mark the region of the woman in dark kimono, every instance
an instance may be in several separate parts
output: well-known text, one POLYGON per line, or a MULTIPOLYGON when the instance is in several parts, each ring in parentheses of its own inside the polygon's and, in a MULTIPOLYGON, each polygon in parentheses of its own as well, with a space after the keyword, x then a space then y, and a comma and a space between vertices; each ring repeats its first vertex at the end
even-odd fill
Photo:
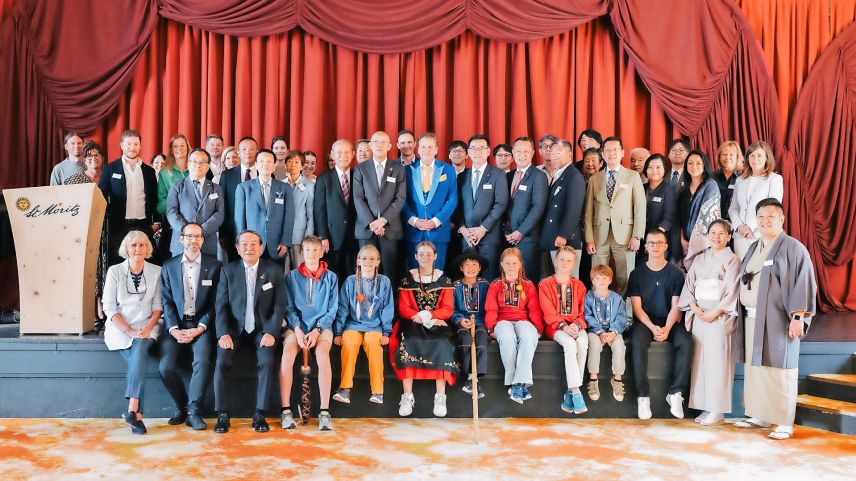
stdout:
POLYGON ((694 256, 708 248, 706 239, 708 227, 713 220, 721 218, 720 203, 720 193, 718 185, 712 177, 712 171, 707 154, 698 150, 693 150, 687 155, 683 179, 685 188, 680 191, 678 199, 678 208, 682 232, 681 241, 685 256, 683 264, 685 270, 689 270, 694 256))
POLYGON ((453 283, 442 271, 433 267, 437 256, 436 247, 428 241, 417 244, 416 257, 419 267, 410 271, 408 276, 403 279, 399 291, 398 301, 399 321, 394 325, 390 343, 391 364, 397 376, 403 383, 403 392, 400 403, 399 414, 406 417, 412 413, 415 402, 413 394, 413 381, 419 379, 434 380, 436 384, 433 414, 438 417, 443 417, 447 414, 445 389, 447 384, 455 384, 460 367, 455 358, 453 339, 454 329, 451 324, 454 307, 453 283))

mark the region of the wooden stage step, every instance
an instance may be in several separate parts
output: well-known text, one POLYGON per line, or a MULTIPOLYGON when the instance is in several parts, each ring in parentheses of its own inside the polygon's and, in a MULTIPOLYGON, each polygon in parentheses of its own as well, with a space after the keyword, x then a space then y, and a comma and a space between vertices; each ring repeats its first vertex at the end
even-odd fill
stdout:
POLYGON ((852 403, 805 394, 797 396, 797 405, 800 407, 816 410, 832 414, 836 414, 856 417, 856 403, 852 403))
POLYGON ((809 379, 821 382, 825 382, 835 384, 852 387, 856 387, 856 374, 809 374, 809 379))
POLYGON ((806 394, 798 395, 797 404, 796 423, 803 425, 827 430, 844 434, 856 435, 856 403, 848 402, 806 394))

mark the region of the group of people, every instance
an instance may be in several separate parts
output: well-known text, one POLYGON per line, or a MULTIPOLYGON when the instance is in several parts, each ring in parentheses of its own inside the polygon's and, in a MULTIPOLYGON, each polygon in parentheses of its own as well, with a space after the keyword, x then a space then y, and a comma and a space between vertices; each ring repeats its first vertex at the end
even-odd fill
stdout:
POLYGON ((745 163, 738 143, 726 142, 717 150, 715 172, 707 155, 680 138, 671 143, 667 157, 637 147, 630 152, 630 169, 623 167, 623 141, 588 129, 576 139, 583 159, 573 163, 573 143, 547 134, 537 142, 543 165, 534 166, 536 143, 526 136, 492 147, 484 134, 449 144, 448 163, 439 160, 437 136, 401 131, 396 139, 400 159, 388 159, 392 139, 382 130, 354 144, 342 138, 331 146, 329 169, 316 177, 307 171, 307 156, 277 136, 265 150, 250 136, 237 142, 238 165, 222 170, 235 149, 225 148, 219 135, 208 136, 205 148, 192 149, 184 135, 174 135, 160 174, 139 159, 141 137, 135 130, 122 133, 122 157, 98 171, 89 167, 88 153, 103 159, 102 148, 71 134, 65 138, 68 158, 56 166, 51 182, 64 183, 81 173, 100 187, 108 201, 105 250, 112 259, 104 283, 105 341, 129 360, 126 420, 135 432, 144 432, 139 403, 145 354, 155 339, 161 339, 161 374, 179 409, 170 422, 205 429, 198 407, 213 373, 218 432, 229 431, 228 382, 235 350, 244 346, 255 348, 259 372, 254 429, 268 431, 263 409, 275 374, 275 353, 282 342, 279 376, 282 428, 296 427, 290 403, 293 365, 301 349, 315 351, 321 397, 320 429, 331 429, 331 345, 341 345, 342 373, 333 399, 348 404, 360 346, 368 355, 372 402, 383 403, 383 346, 389 344, 390 362, 403 387, 399 414, 413 413, 413 380, 435 380, 434 415, 446 415, 446 386, 464 376, 463 391, 473 392, 472 371, 485 375, 488 339, 497 339, 510 400, 521 404, 531 397, 533 355, 543 334, 563 346, 567 386, 561 409, 579 414, 588 410, 581 390, 588 366, 587 395, 592 402, 600 398, 599 367, 604 345, 612 351, 610 386, 616 401, 624 398, 625 342, 629 337, 639 418, 651 417, 646 355, 651 342, 671 341, 675 356, 666 400, 674 417, 683 417, 684 394, 689 392, 689 407, 702 411, 697 423, 718 424, 730 410, 734 363, 746 361, 746 427, 777 425, 770 435, 778 440, 792 436, 799 341, 814 314, 815 280, 806 248, 783 232, 782 178, 773 172, 774 156, 765 141, 750 144, 745 163), (195 354, 189 396, 174 367, 183 347, 195 354), (473 339, 477 347, 476 366, 471 365, 469 350, 473 339))

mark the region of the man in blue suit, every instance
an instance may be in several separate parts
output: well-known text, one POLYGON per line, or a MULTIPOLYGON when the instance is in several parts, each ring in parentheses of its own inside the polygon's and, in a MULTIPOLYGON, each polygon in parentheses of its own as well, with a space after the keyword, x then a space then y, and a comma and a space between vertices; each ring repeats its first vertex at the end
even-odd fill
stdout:
MULTIPOLYGON (((586 183, 581 173, 572 166, 572 144, 566 140, 560 140, 554 144, 551 150, 554 170, 552 174, 553 181, 550 185, 547 204, 540 241, 540 249, 550 255, 551 260, 555 261, 555 254, 557 249, 566 245, 573 247, 577 252, 577 259, 581 258, 582 253, 583 237, 581 222, 586 194, 586 183)), ((579 263, 577 263, 573 273, 574 278, 579 278, 579 263)), ((545 277, 551 275, 553 271, 541 274, 545 277)))
POLYGON ((203 228, 199 223, 190 222, 175 230, 180 236, 183 252, 165 262, 161 271, 164 331, 160 343, 162 356, 159 367, 163 383, 178 407, 176 413, 167 423, 171 425, 186 424, 196 430, 203 430, 208 428, 199 413, 202 401, 211 379, 213 364, 211 357, 214 345, 215 297, 221 266, 218 260, 201 252, 203 244, 203 228), (176 368, 176 363, 181 352, 188 348, 193 354, 189 396, 176 368))
POLYGON ((458 201, 456 175, 454 168, 449 164, 440 161, 435 158, 438 148, 437 136, 432 133, 424 133, 419 138, 418 147, 420 161, 412 164, 406 168, 408 191, 407 199, 402 212, 402 218, 405 222, 405 255, 410 269, 418 266, 415 258, 416 246, 423 241, 429 241, 435 244, 437 251, 436 269, 444 268, 447 248, 450 237, 450 223, 458 201))
POLYGON ((459 201, 459 211, 460 215, 457 232, 461 237, 461 248, 463 252, 474 247, 488 262, 483 274, 490 282, 498 276, 499 250, 502 239, 501 234, 501 224, 505 215, 508 202, 508 186, 505 172, 487 163, 490 150, 489 139, 483 135, 475 135, 468 140, 468 153, 472 161, 472 167, 464 172, 459 201))
POLYGON ((535 281, 541 279, 540 251, 539 246, 543 214, 546 207, 548 195, 548 181, 546 173, 532 166, 535 149, 534 141, 528 137, 519 137, 513 142, 512 153, 518 169, 509 173, 510 194, 505 241, 518 248, 522 253, 527 277, 535 281))
POLYGON ((260 234, 266 247, 264 253, 267 258, 278 260, 284 257, 290 245, 289 233, 285 226, 287 187, 285 183, 274 179, 272 175, 276 168, 275 154, 270 150, 262 148, 256 155, 255 164, 258 174, 257 178, 243 182, 237 186, 235 194, 235 224, 237 231, 252 230, 260 234))
POLYGON ((205 150, 198 148, 192 151, 188 157, 188 177, 177 183, 170 189, 167 199, 166 216, 172 228, 172 237, 170 245, 171 255, 178 256, 185 249, 179 235, 184 225, 191 222, 202 226, 204 238, 201 251, 207 256, 216 256, 217 250, 217 233, 225 217, 225 206, 221 188, 205 177, 209 170, 210 156, 205 150))

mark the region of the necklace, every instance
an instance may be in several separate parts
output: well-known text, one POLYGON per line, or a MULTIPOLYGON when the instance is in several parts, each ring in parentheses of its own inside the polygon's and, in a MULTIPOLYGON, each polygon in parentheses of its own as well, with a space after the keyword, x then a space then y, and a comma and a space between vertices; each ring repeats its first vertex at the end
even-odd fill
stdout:
POLYGON ((596 320, 603 326, 609 326, 611 318, 611 302, 609 302, 609 296, 601 298, 595 295, 595 307, 594 311, 596 320), (603 309, 605 312, 605 317, 601 317, 601 308, 599 303, 603 303, 604 306, 603 309))

